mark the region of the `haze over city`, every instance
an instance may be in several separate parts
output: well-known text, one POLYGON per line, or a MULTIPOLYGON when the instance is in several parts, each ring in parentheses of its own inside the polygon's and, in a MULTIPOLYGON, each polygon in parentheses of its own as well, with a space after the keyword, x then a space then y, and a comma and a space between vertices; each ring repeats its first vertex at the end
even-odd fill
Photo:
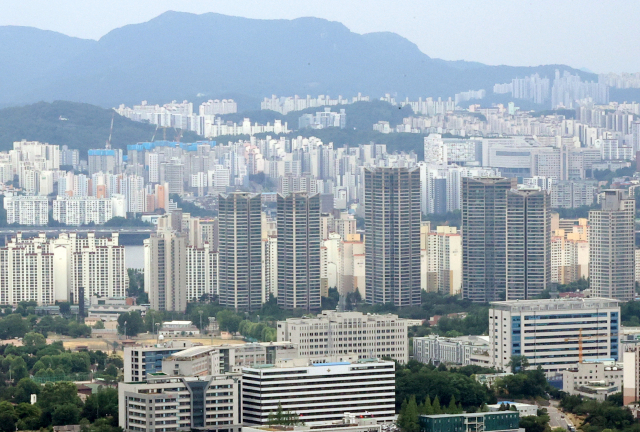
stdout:
POLYGON ((321 1, 0 1, 0 432, 640 432, 640 33, 640 3, 616 1, 321 1))

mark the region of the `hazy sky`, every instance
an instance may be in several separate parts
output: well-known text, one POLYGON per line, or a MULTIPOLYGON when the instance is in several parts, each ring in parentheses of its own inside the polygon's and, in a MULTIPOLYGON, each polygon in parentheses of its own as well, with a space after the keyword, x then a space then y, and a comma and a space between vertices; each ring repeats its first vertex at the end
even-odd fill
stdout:
POLYGON ((0 0, 0 25, 30 26, 56 31, 73 36, 96 39, 113 29, 127 24, 144 22, 170 9, 195 13, 214 12, 245 17, 270 19, 314 16, 341 22, 354 32, 392 31, 409 39, 429 56, 451 60, 461 59, 489 64, 530 65, 561 63, 578 68, 587 68, 594 72, 640 72, 640 2, 628 0, 542 0, 530 1, 508 0, 323 0, 319 1, 297 0, 180 0, 0 0))

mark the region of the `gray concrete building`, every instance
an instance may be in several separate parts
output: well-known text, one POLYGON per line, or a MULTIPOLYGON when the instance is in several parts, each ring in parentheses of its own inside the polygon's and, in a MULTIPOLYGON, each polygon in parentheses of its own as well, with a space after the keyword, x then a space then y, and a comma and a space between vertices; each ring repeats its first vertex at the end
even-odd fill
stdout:
POLYGON ((476 302, 486 302, 504 299, 506 295, 506 247, 507 192, 517 187, 516 178, 488 177, 481 178, 463 178, 462 185, 462 207, 461 214, 462 218, 461 229, 463 237, 463 245, 462 294, 463 298, 476 302))
POLYGON ((261 197, 245 192, 236 192, 226 195, 219 195, 219 301, 220 305, 239 310, 258 310, 263 303, 262 282, 261 197))
POLYGON ((374 168, 365 170, 365 217, 366 294, 365 299, 368 304, 377 304, 392 303, 398 307, 420 305, 421 301, 420 227, 421 223, 420 202, 420 172, 418 168, 374 168))
POLYGON ((318 311, 321 307, 321 291, 320 252, 321 240, 320 217, 320 194, 311 195, 306 192, 295 192, 285 196, 278 194, 277 199, 277 230, 278 234, 277 249, 278 284, 277 297, 279 306, 289 310, 298 308, 310 311, 318 311))
POLYGON ((506 268, 506 300, 519 300, 534 298, 545 290, 551 281, 551 218, 550 195, 545 191, 534 189, 511 189, 507 195, 507 215, 506 268))

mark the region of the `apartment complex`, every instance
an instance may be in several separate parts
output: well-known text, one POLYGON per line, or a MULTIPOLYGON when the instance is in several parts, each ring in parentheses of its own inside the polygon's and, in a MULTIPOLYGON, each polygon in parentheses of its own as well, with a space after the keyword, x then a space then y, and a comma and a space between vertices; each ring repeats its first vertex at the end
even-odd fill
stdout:
POLYGON ((556 229, 552 231, 551 250, 551 282, 562 284, 566 284, 577 281, 582 278, 587 279, 589 276, 589 243, 588 234, 589 226, 586 218, 580 218, 577 225, 572 224, 565 228, 556 229))
POLYGON ((489 320, 490 356, 496 369, 507 370, 512 356, 521 355, 526 357, 532 367, 541 366, 548 376, 554 376, 566 369, 572 368, 582 360, 605 359, 619 359, 620 306, 618 300, 601 298, 580 298, 576 299, 524 300, 492 302, 489 311, 489 320))
POLYGON ((278 235, 277 250, 278 282, 277 297, 279 306, 285 309, 303 309, 309 311, 318 311, 321 307, 321 274, 320 251, 321 236, 320 223, 320 194, 311 195, 306 192, 295 192, 285 196, 277 195, 277 229, 278 235))
POLYGON ((366 242, 365 243, 366 265, 366 303, 371 304, 393 303, 397 307, 419 305, 421 301, 420 248, 420 171, 416 168, 365 168, 365 185, 364 189, 366 242))
POLYGON ((619 190, 605 190, 600 198, 601 209, 589 211, 589 218, 590 230, 589 235, 590 253, 589 272, 591 289, 594 296, 612 298, 624 301, 634 300, 635 290, 635 200, 629 198, 625 191, 619 190))
POLYGON ((34 225, 42 226, 48 224, 48 200, 46 196, 8 196, 4 196, 3 206, 7 213, 7 224, 34 225))
POLYGON ((340 420, 346 412, 360 416, 370 417, 380 422, 389 422, 395 419, 395 365, 392 361, 362 360, 353 363, 347 362, 338 362, 309 364, 308 360, 300 359, 286 361, 273 365, 266 365, 262 367, 245 367, 242 372, 243 424, 252 425, 267 424, 269 413, 276 411, 280 403, 284 411, 296 412, 307 425, 340 420))
POLYGON ((239 310, 254 310, 259 309, 264 301, 262 291, 262 240, 261 217, 261 196, 242 192, 235 192, 227 195, 221 195, 219 199, 219 249, 220 253, 219 276, 220 285, 219 296, 219 301, 221 305, 239 310))
POLYGON ((88 233, 86 237, 71 233, 61 233, 58 238, 48 239, 44 233, 32 238, 26 238, 19 232, 15 237, 11 238, 5 247, 0 248, 0 303, 14 305, 22 301, 34 301, 41 305, 53 304, 57 301, 80 302, 79 293, 82 286, 86 297, 99 297, 108 298, 125 296, 128 283, 124 247, 118 244, 118 234, 114 233, 110 238, 96 238, 95 233, 88 233))
POLYGON ((382 315, 363 314, 359 312, 346 312, 324 311, 313 318, 290 318, 285 321, 278 321, 277 328, 277 341, 289 341, 298 345, 300 356, 312 358, 319 357, 336 357, 353 355, 360 359, 379 358, 387 356, 400 363, 406 363, 408 359, 408 321, 392 314, 382 315))
POLYGON ((125 382, 118 384, 119 418, 119 426, 126 432, 174 432, 196 428, 201 428, 218 432, 237 432, 241 431, 239 375, 221 375, 197 377, 172 377, 160 372, 147 378, 146 382, 133 383, 125 382))

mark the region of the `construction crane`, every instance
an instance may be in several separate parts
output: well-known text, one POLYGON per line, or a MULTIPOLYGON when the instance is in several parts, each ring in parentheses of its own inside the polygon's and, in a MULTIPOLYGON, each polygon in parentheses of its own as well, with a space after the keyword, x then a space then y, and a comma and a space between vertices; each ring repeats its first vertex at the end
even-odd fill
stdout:
POLYGON ((181 139, 183 130, 181 129, 175 129, 176 131, 175 141, 179 143, 181 139))
POLYGON ((159 127, 159 123, 158 123, 155 130, 151 140, 151 142, 154 142, 155 138, 155 137, 160 126, 159 127))
POLYGON ((578 341, 579 363, 583 363, 583 339, 590 339, 609 336, 610 337, 618 336, 620 334, 613 334, 607 335, 606 333, 597 335, 587 336, 582 335, 583 328, 579 328, 579 337, 570 338, 566 338, 563 340, 567 342, 572 341, 578 341))
POLYGON ((111 149, 111 143, 113 128, 114 123, 115 111, 112 116, 110 130, 109 137, 106 143, 105 148, 107 149, 111 149))

